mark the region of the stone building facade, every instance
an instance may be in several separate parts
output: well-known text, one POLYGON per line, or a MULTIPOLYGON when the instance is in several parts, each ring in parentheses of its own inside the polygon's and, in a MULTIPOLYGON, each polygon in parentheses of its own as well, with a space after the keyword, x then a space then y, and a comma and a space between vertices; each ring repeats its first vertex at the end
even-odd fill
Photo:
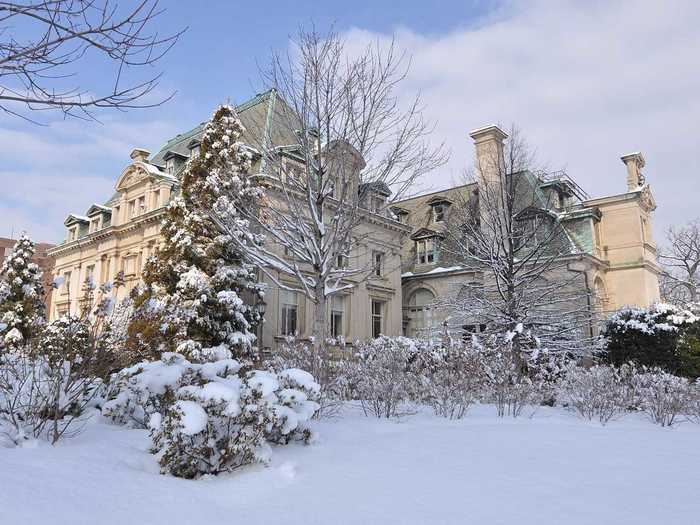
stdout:
MULTIPOLYGON (((611 311, 626 305, 646 306, 659 300, 659 267, 656 260, 656 248, 652 235, 652 214, 656 207, 652 193, 642 174, 645 161, 640 152, 621 157, 626 169, 626 191, 610 196, 591 198, 564 173, 544 174, 526 174, 543 196, 553 191, 554 199, 547 198, 542 200, 551 204, 551 211, 557 218, 572 247, 566 269, 580 275, 581 286, 589 288, 602 311, 611 311)), ((439 327, 450 312, 435 308, 436 300, 452 295, 463 283, 477 281, 480 275, 472 269, 453 264, 441 249, 451 208, 458 202, 465 202, 478 188, 478 181, 419 196, 394 203, 393 211, 401 221, 412 229, 402 249, 402 284, 404 333, 410 337, 439 327)), ((471 133, 475 146, 477 161, 502 148, 506 134, 494 125, 471 133)))
MULTIPOLYGON (((160 225, 168 203, 179 191, 179 175, 189 156, 198 154, 199 143, 205 123, 170 140, 154 155, 143 149, 132 150, 131 160, 116 181, 114 194, 103 204, 92 204, 84 214, 70 214, 65 221, 67 239, 49 252, 55 259, 55 275, 61 278, 62 284, 54 293, 54 303, 50 313, 52 319, 68 312, 77 313, 86 278, 97 284, 112 282, 118 273, 123 274, 124 285, 113 291, 118 299, 124 298, 139 282, 144 263, 161 245, 160 225)), ((367 339, 378 334, 398 335, 402 333, 401 266, 400 257, 403 241, 409 229, 398 221, 385 207, 364 211, 357 235, 363 240, 349 256, 360 265, 370 266, 377 253, 381 253, 382 267, 368 279, 359 280, 353 288, 331 298, 328 312, 332 335, 341 336, 348 341, 367 339)), ((310 336, 313 317, 313 303, 302 294, 281 289, 261 274, 261 280, 269 284, 265 299, 265 321, 258 335, 262 348, 272 348, 290 334, 303 338, 310 336)), ((283 103, 272 90, 259 95, 237 107, 237 112, 246 130, 243 140, 254 151, 259 142, 272 135, 276 143, 292 143, 297 139, 283 136, 289 131, 275 123, 279 108, 283 103)), ((254 160, 253 173, 266 171, 259 154, 254 160)), ((376 198, 386 201, 388 194, 365 187, 363 193, 376 193, 376 198)), ((278 274, 277 279, 284 282, 286 276, 278 274)), ((274 186, 269 195, 274 200, 274 186)))

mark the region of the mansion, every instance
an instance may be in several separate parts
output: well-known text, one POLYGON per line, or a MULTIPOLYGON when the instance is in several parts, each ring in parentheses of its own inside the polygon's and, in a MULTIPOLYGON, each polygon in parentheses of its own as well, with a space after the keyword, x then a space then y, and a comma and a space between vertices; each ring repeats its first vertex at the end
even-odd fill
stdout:
MULTIPOLYGON (((432 307, 435 302, 474 275, 468 268, 450 264, 440 250, 451 206, 474 191, 478 183, 459 186, 392 203, 386 186, 361 185, 366 199, 390 202, 390 206, 368 206, 360 224, 362 242, 350 257, 377 269, 342 294, 333 295, 329 301, 330 334, 351 341, 384 335, 417 335, 442 323, 447 314, 432 307)), ((117 300, 126 297, 139 282, 144 263, 161 245, 160 225, 168 202, 179 192, 179 174, 189 157, 197 154, 204 124, 171 139, 155 154, 136 148, 131 153, 131 160, 116 181, 114 194, 101 204, 94 203, 82 214, 69 214, 65 221, 66 239, 47 253, 54 258, 54 274, 62 284, 54 290, 49 315, 52 320, 66 313, 77 313, 86 280, 99 284, 113 281, 118 273, 125 284, 113 290, 117 300)), ((613 310, 624 305, 648 305, 659 300, 658 272, 655 247, 651 232, 651 214, 656 207, 649 187, 643 180, 644 157, 639 152, 622 157, 626 170, 626 191, 612 196, 590 198, 565 174, 530 174, 539 191, 557 195, 555 213, 573 248, 569 269, 581 276, 581 283, 597 296, 602 310, 613 310)), ((310 336, 314 305, 303 294, 282 289, 261 275, 268 287, 265 297, 265 320, 258 335, 261 347, 271 348, 288 335, 310 336)), ((260 138, 283 133, 275 123, 275 104, 279 104, 278 95, 270 90, 235 108, 248 136, 243 137, 245 144, 255 144, 260 138)), ((471 133, 477 157, 500 146, 507 135, 494 125, 471 133)), ((253 162, 253 174, 262 171, 259 158, 253 162)))

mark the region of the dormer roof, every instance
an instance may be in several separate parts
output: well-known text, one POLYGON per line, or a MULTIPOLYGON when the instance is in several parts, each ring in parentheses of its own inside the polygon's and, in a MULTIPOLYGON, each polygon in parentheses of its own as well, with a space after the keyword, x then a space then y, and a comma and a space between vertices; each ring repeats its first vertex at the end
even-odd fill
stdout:
POLYGON ((86 224, 90 222, 88 217, 75 214, 69 214, 65 220, 64 225, 68 227, 74 224, 86 224))
POLYGON ((420 228, 410 236, 411 240, 417 240, 426 238, 437 237, 443 238, 444 234, 440 232, 433 230, 429 228, 420 228))
POLYGON ((99 214, 112 214, 111 208, 98 204, 94 203, 87 211, 87 217, 89 218, 99 214))
POLYGON ((165 152, 163 156, 163 160, 168 160, 171 158, 177 158, 185 160, 189 157, 185 154, 180 152, 169 150, 165 152))
POLYGON ((443 195, 436 195, 428 200, 427 203, 428 205, 433 206, 437 204, 441 204, 445 203, 450 205, 453 204, 453 201, 443 195))

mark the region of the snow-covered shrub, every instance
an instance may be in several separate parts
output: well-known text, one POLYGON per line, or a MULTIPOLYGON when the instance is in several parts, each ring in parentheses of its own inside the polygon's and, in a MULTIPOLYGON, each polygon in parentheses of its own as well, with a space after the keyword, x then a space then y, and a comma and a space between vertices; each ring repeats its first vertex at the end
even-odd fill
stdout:
MULTIPOLYGON (((679 348, 679 344, 685 332, 699 322, 700 318, 690 310, 667 304, 656 304, 646 308, 624 308, 609 317, 603 331, 606 343, 606 347, 601 357, 605 362, 618 366, 631 362, 641 366, 658 367, 674 374, 679 374, 693 364, 687 362, 679 348)), ((692 365, 689 372, 694 374, 692 365)))
POLYGON ((346 380, 343 372, 346 357, 339 352, 334 353, 332 348, 327 345, 321 345, 320 349, 315 349, 311 344, 289 338, 275 351, 269 363, 274 370, 282 370, 290 368, 297 368, 309 372, 321 387, 316 400, 320 406, 314 417, 318 418, 335 416, 341 408, 346 388, 346 380))
POLYGON ((567 360, 567 355, 539 348, 534 344, 526 349, 516 350, 511 340, 506 333, 506 337, 498 336, 491 338, 482 345, 478 344, 482 356, 484 373, 483 393, 482 400, 495 404, 499 418, 508 415, 518 417, 525 407, 552 403, 557 381, 567 360))
POLYGON ((484 363, 480 350, 468 344, 452 344, 446 347, 427 348, 419 353, 418 371, 421 383, 422 400, 433 408, 436 414, 451 419, 462 419, 471 405, 479 399, 482 394, 484 383, 484 363))
POLYGON ((648 369, 644 368, 632 376, 631 380, 639 408, 645 412, 651 421, 664 427, 671 426, 678 421, 679 416, 686 415, 692 410, 693 392, 691 385, 687 379, 675 376, 658 368, 648 369))
POLYGON ((40 338, 36 338, 21 351, 6 353, 0 357, 0 427, 16 446, 31 438, 47 438, 52 443, 56 443, 59 439, 73 435, 80 431, 88 409, 100 395, 102 383, 94 371, 98 366, 96 349, 88 327, 79 319, 67 316, 50 323, 40 338))
POLYGON ((625 365, 621 368, 605 365, 599 365, 586 368, 573 363, 569 366, 559 383, 559 395, 560 401, 570 406, 582 417, 589 420, 597 419, 603 425, 626 411, 634 402, 630 385, 630 375, 631 367, 625 365))
POLYGON ((419 350, 416 346, 417 341, 402 337, 391 338, 383 336, 360 346, 354 360, 346 363, 344 367, 350 395, 359 400, 365 414, 383 418, 398 417, 414 413, 416 409, 409 403, 420 398, 421 381, 416 369, 416 360, 419 350))
POLYGON ((160 361, 141 363, 116 374, 110 384, 107 401, 103 407, 103 414, 116 423, 151 428, 152 450, 157 456, 163 473, 189 478, 229 471, 253 462, 266 462, 269 456, 269 443, 283 444, 296 439, 308 441, 312 435, 305 424, 319 407, 314 400, 320 388, 311 375, 299 369, 287 369, 277 373, 259 370, 244 372, 239 362, 231 358, 230 352, 222 346, 204 351, 209 362, 193 363, 180 354, 165 353, 160 361))

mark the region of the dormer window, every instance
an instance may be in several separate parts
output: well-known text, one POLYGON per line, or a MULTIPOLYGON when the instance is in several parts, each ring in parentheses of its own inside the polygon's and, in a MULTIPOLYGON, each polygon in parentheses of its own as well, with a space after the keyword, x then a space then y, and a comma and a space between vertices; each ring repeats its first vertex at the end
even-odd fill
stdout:
POLYGON ((435 204, 433 207, 433 218, 434 222, 444 222, 445 220, 445 205, 441 203, 439 204, 435 204))
POLYGON ((370 211, 377 214, 381 213, 385 205, 385 201, 382 197, 378 196, 372 196, 370 199, 370 211))
POLYGON ((90 233, 95 232, 99 230, 101 225, 101 217, 97 217, 91 220, 90 225, 90 233))
POLYGON ((200 153, 200 143, 195 143, 197 144, 193 144, 190 148, 190 158, 194 159, 198 157, 200 153))
POLYGON ((175 173, 175 161, 173 157, 171 157, 166 160, 165 165, 165 170, 167 174, 174 175, 175 173))
POLYGON ((438 262, 438 255, 437 244, 434 238, 424 238, 416 241, 416 254, 417 258, 416 262, 419 264, 432 264, 438 262))
POLYGON ((69 228, 68 233, 68 241, 70 242, 76 240, 77 236, 77 230, 78 230, 77 226, 75 227, 69 228))

